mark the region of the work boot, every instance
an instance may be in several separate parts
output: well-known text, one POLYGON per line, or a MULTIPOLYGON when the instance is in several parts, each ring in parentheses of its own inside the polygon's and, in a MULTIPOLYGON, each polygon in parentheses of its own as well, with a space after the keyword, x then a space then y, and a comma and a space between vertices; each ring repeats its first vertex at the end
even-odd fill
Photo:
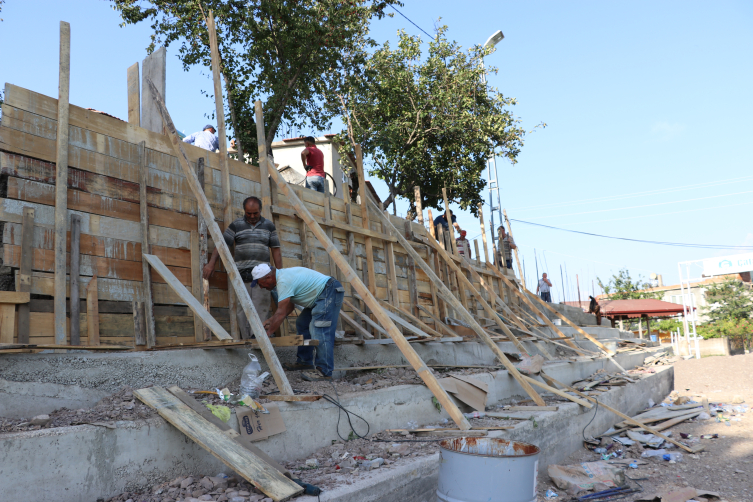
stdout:
POLYGON ((314 382, 315 381, 332 381, 332 377, 323 375, 318 369, 311 371, 304 371, 301 375, 302 379, 308 381, 314 382))
POLYGON ((283 368, 287 371, 293 371, 310 370, 314 370, 317 368, 313 365, 297 362, 293 364, 283 363, 283 368))

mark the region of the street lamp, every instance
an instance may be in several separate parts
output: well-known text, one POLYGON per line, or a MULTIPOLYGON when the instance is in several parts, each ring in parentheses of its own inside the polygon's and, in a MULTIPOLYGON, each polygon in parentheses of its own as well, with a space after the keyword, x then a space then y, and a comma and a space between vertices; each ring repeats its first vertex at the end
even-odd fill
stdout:
MULTIPOLYGON (((494 212, 496 209, 499 213, 500 224, 504 224, 502 214, 501 201, 498 181, 495 150, 494 149, 487 160, 488 175, 489 199, 491 221, 492 243, 499 249, 496 243, 498 239, 494 221, 494 212), (497 206, 494 205, 494 197, 496 191, 497 206)), ((485 43, 483 47, 491 47, 495 46, 505 38, 502 30, 498 30, 490 36, 485 43)), ((482 73, 481 79, 483 84, 486 84, 486 80, 485 73, 482 73)), ((481 63, 483 70, 483 57, 481 63)), ((496 263, 496 255, 494 260, 496 263)))

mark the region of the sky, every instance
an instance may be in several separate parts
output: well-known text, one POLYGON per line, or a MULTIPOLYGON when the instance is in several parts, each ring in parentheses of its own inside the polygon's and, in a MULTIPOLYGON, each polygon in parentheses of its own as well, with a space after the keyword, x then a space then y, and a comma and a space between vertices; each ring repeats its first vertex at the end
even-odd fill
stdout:
MULTIPOLYGON (((678 262, 753 251, 753 154, 751 150, 753 103, 750 92, 753 75, 753 3, 740 1, 709 2, 677 1, 587 2, 533 1, 529 2, 406 0, 399 11, 428 33, 446 23, 449 37, 464 47, 482 43, 499 28, 506 36, 485 62, 500 69, 488 83, 519 102, 512 110, 529 132, 542 121, 548 126, 528 134, 516 165, 497 159, 502 204, 511 219, 529 287, 546 270, 553 283, 553 301, 577 300, 576 275, 584 299, 621 268, 627 268, 633 277, 661 274, 666 285, 678 283, 678 262), (746 249, 702 249, 620 241, 536 226, 521 221, 589 233, 641 240, 751 247, 746 249)), ((6 49, 0 59, 0 80, 57 97, 60 19, 71 23, 71 103, 127 118, 126 68, 144 58, 151 31, 147 24, 121 28, 119 16, 105 0, 67 1, 8 0, 0 14, 0 42, 6 49)), ((192 133, 206 124, 215 104, 200 92, 211 88, 209 68, 193 68, 186 74, 177 58, 177 49, 168 47, 166 103, 181 132, 192 133)), ((429 38, 398 14, 372 24, 371 35, 377 42, 396 41, 398 29, 429 38)), ((453 207, 469 238, 481 238, 478 219, 453 207)), ((389 192, 383 182, 372 180, 383 197, 389 192)), ((408 201, 399 201, 398 214, 405 214, 408 201)), ((485 213, 489 230, 490 211, 487 203, 485 213)))

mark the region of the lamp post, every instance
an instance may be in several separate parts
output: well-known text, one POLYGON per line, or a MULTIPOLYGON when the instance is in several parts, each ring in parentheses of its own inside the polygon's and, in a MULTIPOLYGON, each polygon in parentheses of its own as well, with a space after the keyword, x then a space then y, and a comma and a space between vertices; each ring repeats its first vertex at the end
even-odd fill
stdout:
MULTIPOLYGON (((499 214, 500 225, 504 223, 503 221, 496 162, 495 150, 494 149, 487 160, 489 193, 489 199, 491 223, 492 243, 499 250, 497 243, 498 237, 494 221, 494 211, 497 210, 499 214), (497 206, 494 205, 494 197, 496 191, 497 206)), ((502 30, 498 30, 490 36, 485 43, 483 47, 491 47, 495 46, 505 38, 502 30)), ((486 84, 486 80, 485 73, 482 73, 481 79, 482 84, 486 84)), ((483 57, 481 62, 482 70, 484 66, 483 57)), ((494 260, 496 264, 496 255, 494 260)))

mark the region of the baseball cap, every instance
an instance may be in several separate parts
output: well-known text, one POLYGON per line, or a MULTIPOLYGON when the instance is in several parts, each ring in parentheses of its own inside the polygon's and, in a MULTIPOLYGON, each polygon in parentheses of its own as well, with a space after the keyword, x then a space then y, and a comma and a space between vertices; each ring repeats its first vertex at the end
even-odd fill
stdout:
POLYGON ((210 129, 215 129, 216 131, 216 129, 213 125, 209 124, 208 124, 202 129, 204 130, 208 129, 212 128, 210 129))
POLYGON ((259 279, 264 277, 272 271, 270 265, 262 263, 256 266, 252 269, 252 277, 251 288, 255 287, 257 284, 259 279))

